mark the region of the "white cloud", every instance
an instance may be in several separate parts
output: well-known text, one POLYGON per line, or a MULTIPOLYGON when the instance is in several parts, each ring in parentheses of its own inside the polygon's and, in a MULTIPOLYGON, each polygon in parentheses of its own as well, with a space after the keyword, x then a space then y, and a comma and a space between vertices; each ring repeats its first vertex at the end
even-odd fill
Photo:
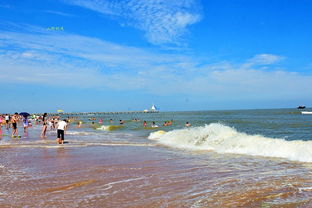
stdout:
POLYGON ((26 58, 30 58, 34 57, 34 54, 30 52, 25 52, 21 54, 21 56, 26 58))
POLYGON ((98 39, 64 33, 57 34, 44 31, 40 33, 30 34, 32 33, 22 33, 1 31, 0 36, 0 44, 3 47, 13 47, 20 49, 12 51, 8 50, 6 55, 9 55, 13 57, 18 57, 20 56, 30 58, 38 57, 38 53, 43 58, 48 56, 54 59, 65 59, 62 55, 71 56, 71 58, 75 58, 84 59, 84 61, 94 62, 98 62, 105 66, 118 66, 126 64, 129 67, 134 67, 143 66, 150 63, 166 63, 171 61, 170 55, 166 56, 160 56, 138 48, 124 46, 104 41, 98 39), (18 50, 22 50, 22 54, 19 54, 18 50), (139 58, 132 58, 137 57, 139 58))
POLYGON ((2 82, 27 83, 34 83, 48 85, 63 85, 81 88, 89 88, 117 90, 140 90, 148 93, 164 95, 186 94, 191 95, 206 96, 212 99, 223 98, 248 99, 280 99, 312 96, 312 90, 309 85, 312 81, 312 76, 288 71, 274 70, 274 63, 282 59, 274 55, 257 55, 243 63, 233 63, 225 61, 202 66, 196 57, 173 54, 165 54, 116 44, 94 38, 64 33, 58 34, 36 29, 36 33, 0 31, 0 71, 2 82), (264 71, 257 69, 257 65, 267 64, 271 70, 264 71), (250 60, 254 60, 252 65, 250 60))
POLYGON ((278 62, 279 62, 285 58, 282 56, 275 55, 271 54, 257 54, 252 58, 247 61, 244 66, 247 67, 263 65, 269 65, 274 64, 278 62))
POLYGON ((64 0, 64 2, 79 6, 92 10, 99 12, 104 14, 117 15, 117 11, 120 3, 118 3, 106 0, 89 0, 91 1, 83 0, 64 0))
POLYGON ((63 12, 50 10, 44 10, 43 12, 51 14, 63 16, 70 17, 75 17, 75 15, 63 12))
POLYGON ((16 32, 0 31, 0 44, 3 49, 0 49, 0 73, 6 75, 6 81, 19 82, 30 82, 50 84, 61 83, 68 86, 91 87, 107 87, 127 89, 139 89, 143 86, 136 81, 144 82, 142 78, 137 79, 136 74, 145 69, 152 69, 154 65, 169 64, 180 59, 184 59, 179 56, 163 55, 153 53, 137 48, 124 46, 104 41, 98 39, 63 33, 52 33, 35 27, 35 33, 23 32, 22 33, 16 32), (125 85, 120 85, 120 80, 123 76, 133 78, 133 81, 124 81, 125 85), (85 82, 85 86, 80 84, 85 82))
POLYGON ((99 12, 103 14, 115 16, 120 18, 119 20, 121 25, 128 25, 144 31, 147 39, 154 44, 165 44, 170 43, 179 44, 180 40, 187 31, 188 26, 200 21, 202 17, 200 9, 200 4, 198 0, 181 0, 177 1, 167 0, 130 0, 122 1, 102 0, 104 1, 96 0, 65 0, 65 2, 79 6, 99 12))

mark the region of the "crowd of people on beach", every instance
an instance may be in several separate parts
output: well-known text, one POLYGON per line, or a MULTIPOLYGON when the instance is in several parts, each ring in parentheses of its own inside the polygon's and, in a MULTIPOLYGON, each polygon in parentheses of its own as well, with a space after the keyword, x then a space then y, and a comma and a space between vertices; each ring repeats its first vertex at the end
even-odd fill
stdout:
MULTIPOLYGON (((40 137, 43 139, 46 138, 47 131, 56 131, 57 135, 57 140, 56 138, 58 144, 64 144, 64 136, 66 131, 68 127, 71 122, 77 122, 77 128, 81 127, 83 123, 78 116, 74 117, 68 117, 64 119, 60 116, 50 116, 46 113, 38 115, 31 115, 24 112, 19 114, 15 112, 13 115, 7 114, 0 114, 0 139, 4 135, 2 127, 8 131, 12 128, 11 138, 20 138, 18 131, 18 125, 22 125, 24 131, 24 135, 28 133, 28 129, 34 125, 42 125, 40 137)), ((148 125, 147 121, 143 121, 143 128, 159 128, 159 126, 154 122, 156 121, 152 121, 150 127, 148 125)), ((92 117, 87 119, 91 122, 91 127, 95 127, 98 118, 92 117)), ((170 126, 173 124, 173 120, 165 121, 162 126, 170 126)), ((123 125, 127 122, 121 119, 119 121, 119 125, 123 125)), ((132 122, 140 122, 140 119, 136 118, 132 118, 132 122)), ((105 121, 100 117, 98 123, 101 124, 105 121)), ((114 121, 110 119, 107 121, 112 125, 114 121)), ((192 125, 188 122, 184 126, 189 127, 192 125)))
POLYGON ((13 115, 7 114, 0 114, 0 136, 3 136, 3 126, 8 132, 12 128, 11 138, 18 138, 22 137, 18 134, 18 125, 22 125, 24 130, 24 134, 28 135, 28 128, 32 127, 34 125, 32 124, 38 125, 42 125, 42 127, 40 137, 44 139, 46 136, 47 130, 57 130, 57 141, 60 145, 64 143, 64 137, 67 126, 70 121, 66 119, 62 120, 60 116, 54 116, 48 117, 48 113, 44 113, 44 114, 39 116, 33 115, 31 115, 27 113, 14 113, 13 115))

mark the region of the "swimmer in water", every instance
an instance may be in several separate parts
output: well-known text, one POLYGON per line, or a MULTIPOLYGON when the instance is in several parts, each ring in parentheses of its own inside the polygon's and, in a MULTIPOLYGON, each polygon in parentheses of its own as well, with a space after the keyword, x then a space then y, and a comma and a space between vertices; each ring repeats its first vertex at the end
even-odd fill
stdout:
POLYGON ((158 124, 157 126, 153 120, 151 127, 153 128, 157 128, 158 126, 158 124))
POLYGON ((167 122, 167 126, 168 126, 172 125, 173 121, 174 120, 171 120, 167 122))
POLYGON ((82 121, 78 121, 77 126, 77 128, 80 128, 82 124, 82 121))
POLYGON ((192 125, 188 122, 186 122, 185 126, 188 127, 190 127, 192 125))

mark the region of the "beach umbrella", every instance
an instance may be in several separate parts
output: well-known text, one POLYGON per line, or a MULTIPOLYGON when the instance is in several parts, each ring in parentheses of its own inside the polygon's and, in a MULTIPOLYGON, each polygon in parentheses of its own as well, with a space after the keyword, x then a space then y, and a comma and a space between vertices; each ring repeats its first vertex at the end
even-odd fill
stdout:
POLYGON ((56 111, 58 112, 59 113, 65 112, 64 111, 60 109, 56 111))
POLYGON ((24 117, 28 117, 30 114, 26 112, 22 112, 18 115, 20 115, 24 117))

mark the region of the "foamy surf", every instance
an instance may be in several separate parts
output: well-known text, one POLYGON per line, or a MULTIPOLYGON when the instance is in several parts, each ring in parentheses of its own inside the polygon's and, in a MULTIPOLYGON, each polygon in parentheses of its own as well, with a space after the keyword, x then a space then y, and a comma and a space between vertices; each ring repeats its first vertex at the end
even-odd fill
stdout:
POLYGON ((173 147, 194 150, 210 150, 219 153, 229 153, 250 155, 254 156, 275 157, 285 158, 290 160, 304 162, 312 162, 312 141, 302 141, 300 140, 288 141, 278 138, 270 138, 259 135, 249 135, 245 133, 238 132, 236 129, 217 123, 213 123, 202 127, 196 127, 171 131, 166 133, 157 131, 150 134, 148 139, 155 140, 162 144, 173 147))
POLYGON ((96 128, 97 130, 112 131, 117 130, 123 128, 123 126, 119 125, 109 125, 107 126, 105 125, 100 126, 102 127, 96 128))
POLYGON ((81 131, 74 131, 70 130, 72 131, 67 131, 66 134, 69 135, 73 135, 76 136, 74 135, 83 136, 95 135, 97 134, 93 132, 81 131))
MULTIPOLYGON (((82 142, 76 141, 78 142, 72 141, 69 142, 71 143, 66 143, 63 145, 55 144, 55 142, 51 143, 42 143, 40 144, 36 143, 20 144, 12 144, 0 145, 0 149, 3 148, 53 148, 61 148, 59 147, 65 148, 63 147, 70 148, 84 147, 97 146, 124 146, 143 147, 148 147, 155 146, 155 144, 147 143, 142 143, 118 142, 109 142, 111 143, 103 142, 82 142)), ((1 169, 1 164, 0 167, 1 169)))

